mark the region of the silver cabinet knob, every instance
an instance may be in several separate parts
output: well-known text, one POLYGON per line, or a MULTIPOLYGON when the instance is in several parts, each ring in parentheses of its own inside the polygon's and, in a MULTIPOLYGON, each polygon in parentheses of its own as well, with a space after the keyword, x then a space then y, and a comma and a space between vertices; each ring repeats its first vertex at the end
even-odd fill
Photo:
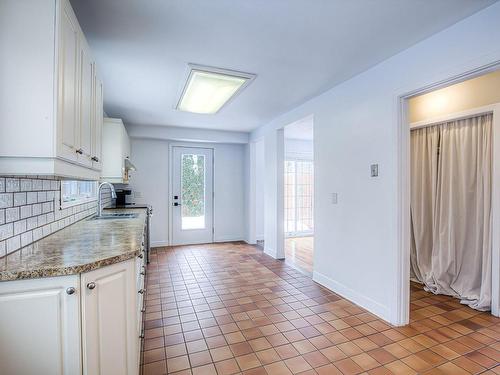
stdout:
POLYGON ((75 151, 75 152, 79 154, 83 154, 84 150, 81 148, 80 148, 75 151))
POLYGON ((142 313, 143 313, 147 310, 144 308, 143 308, 139 311, 142 313))
POLYGON ((99 162, 99 158, 95 156, 94 156, 90 159, 95 162, 99 162))
POLYGON ((77 290, 73 287, 69 287, 66 289, 66 293, 69 295, 73 295, 76 291, 77 290))
POLYGON ((146 289, 140 289, 138 292, 138 293, 143 294, 146 292, 146 289))
POLYGON ((142 259, 144 257, 143 253, 141 253, 137 256, 142 259))
POLYGON ((140 274, 141 275, 145 275, 145 271, 141 271, 140 274))
POLYGON ((96 286, 95 282, 90 282, 87 284, 87 288, 91 290, 93 290, 96 286))

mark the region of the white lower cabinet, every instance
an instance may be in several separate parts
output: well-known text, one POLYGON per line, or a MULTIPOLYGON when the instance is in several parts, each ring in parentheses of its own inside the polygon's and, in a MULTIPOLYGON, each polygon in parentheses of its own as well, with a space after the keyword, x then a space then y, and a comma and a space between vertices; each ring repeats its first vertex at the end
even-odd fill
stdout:
POLYGON ((80 301, 78 293, 80 279, 79 275, 15 281, 0 282, 0 373, 4 375, 61 374, 81 374, 82 370, 81 354, 80 301))
POLYGON ((97 374, 121 375, 130 374, 137 374, 136 365, 136 339, 138 338, 136 328, 136 312, 135 265, 133 261, 119 263, 83 274, 81 279, 82 297, 82 327, 84 374, 92 375, 97 374))
POLYGON ((143 252, 140 258, 128 260, 78 275, 0 282, 0 374, 5 375, 57 374, 114 375, 135 375, 139 374, 140 337, 141 333, 143 281, 137 282, 144 277, 140 273, 143 269, 143 252))

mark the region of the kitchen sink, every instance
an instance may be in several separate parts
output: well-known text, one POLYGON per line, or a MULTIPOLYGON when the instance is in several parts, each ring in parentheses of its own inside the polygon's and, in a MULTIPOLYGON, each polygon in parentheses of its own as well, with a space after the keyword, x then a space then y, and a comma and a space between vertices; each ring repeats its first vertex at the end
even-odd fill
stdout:
POLYGON ((90 220, 97 220, 116 219, 128 219, 137 218, 139 214, 133 213, 110 213, 108 214, 103 214, 100 216, 95 216, 90 220))

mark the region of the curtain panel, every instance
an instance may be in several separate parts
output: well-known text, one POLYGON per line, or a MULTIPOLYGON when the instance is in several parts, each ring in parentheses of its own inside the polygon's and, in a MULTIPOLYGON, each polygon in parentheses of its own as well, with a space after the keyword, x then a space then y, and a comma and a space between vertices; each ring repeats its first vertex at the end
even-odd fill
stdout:
POLYGON ((411 276, 425 285, 425 289, 436 294, 444 294, 460 298, 462 303, 479 310, 489 310, 491 306, 491 209, 492 164, 492 113, 417 129, 411 131, 411 276))

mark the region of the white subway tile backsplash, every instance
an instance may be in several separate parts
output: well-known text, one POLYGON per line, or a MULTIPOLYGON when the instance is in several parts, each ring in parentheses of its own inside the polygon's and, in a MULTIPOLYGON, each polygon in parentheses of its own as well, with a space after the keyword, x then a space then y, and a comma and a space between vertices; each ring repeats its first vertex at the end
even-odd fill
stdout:
POLYGON ((47 192, 45 191, 41 191, 43 192, 38 192, 38 203, 47 201, 47 192))
POLYGON ((13 194, 11 193, 0 193, 0 208, 5 208, 14 206, 13 205, 13 194))
POLYGON ((21 247, 27 246, 33 242, 33 233, 32 231, 28 231, 21 234, 21 247))
POLYGON ((27 192, 27 204, 32 204, 37 203, 38 199, 38 195, 37 192, 27 192))
POLYGON ((21 192, 17 193, 14 193, 14 206, 18 206, 25 205, 27 201, 27 196, 26 192, 21 192))
POLYGON ((32 216, 32 206, 30 205, 20 206, 20 218, 23 219, 27 218, 31 216, 32 216))
POLYGON ((38 204, 33 204, 32 207, 32 215, 35 216, 40 215, 42 212, 42 206, 39 202, 38 204))
MULTIPOLYGON (((92 202, 60 209, 60 180, 49 177, 30 178, 25 176, 21 178, 0 176, 0 257, 8 254, 28 245, 65 227, 94 214, 96 210, 96 202, 92 202)), ((105 204, 109 204, 111 200, 110 194, 106 192, 104 196, 105 204)))
POLYGON ((33 181, 32 179, 32 190, 34 191, 38 191, 42 190, 43 186, 43 180, 38 179, 34 179, 33 181))
POLYGON ((30 179, 21 179, 20 182, 20 187, 21 191, 25 192, 30 191, 32 191, 32 180, 30 179))
POLYGON ((6 192, 18 192, 20 189, 20 180, 16 178, 6 178, 5 180, 6 188, 6 192))
POLYGON ((46 215, 42 215, 38 216, 38 225, 41 226, 45 225, 47 222, 47 220, 46 215))
POLYGON ((42 213, 47 213, 52 211, 53 209, 53 202, 47 202, 42 204, 42 213))
POLYGON ((30 230, 36 228, 38 225, 38 218, 35 216, 27 219, 27 230, 30 230))
POLYGON ((27 228, 27 220, 25 219, 23 220, 21 220, 14 222, 14 235, 17 235, 26 232, 27 228))
POLYGON ((20 235, 18 235, 7 239, 6 244, 7 249, 7 253, 13 252, 21 247, 20 235))
POLYGON ((43 236, 42 228, 40 227, 33 230, 33 241, 36 241, 42 238, 43 236))
POLYGON ((51 188, 52 184, 51 186, 52 181, 48 180, 43 180, 42 185, 42 189, 45 191, 51 190, 51 188))
POLYGON ((14 207, 12 208, 7 208, 5 211, 5 219, 6 223, 9 223, 20 219, 20 211, 19 207, 14 207))
POLYGON ((12 223, 8 223, 0 226, 0 241, 5 240, 10 237, 13 236, 13 225, 12 223))

